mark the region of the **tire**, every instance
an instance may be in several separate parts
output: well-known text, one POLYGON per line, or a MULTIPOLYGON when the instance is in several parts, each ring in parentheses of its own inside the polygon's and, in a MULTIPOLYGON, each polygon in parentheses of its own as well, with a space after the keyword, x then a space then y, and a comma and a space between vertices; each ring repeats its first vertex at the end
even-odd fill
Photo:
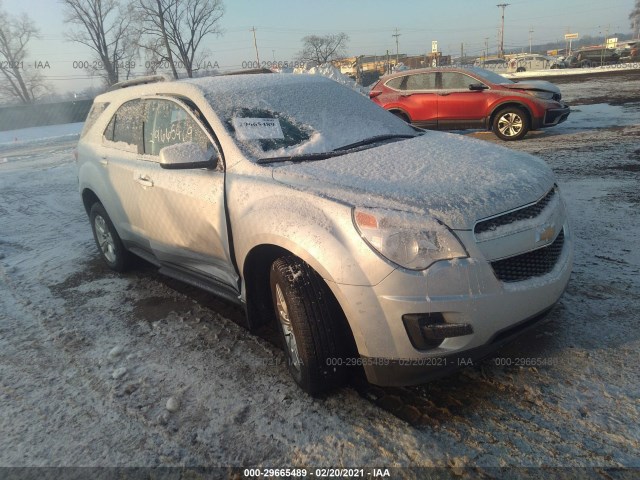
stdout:
POLYGON ((516 71, 518 73, 527 71, 526 70, 526 68, 524 67, 518 67, 516 71))
POLYGON ((589 60, 585 60, 581 62, 580 65, 581 68, 591 68, 592 66, 591 62, 589 60))
POLYGON ((351 338, 344 331, 344 316, 337 302, 323 280, 309 265, 293 256, 284 256, 273 262, 270 272, 270 283, 274 308, 289 371, 297 384, 310 395, 315 395, 344 383, 347 377, 346 362, 342 361, 347 349, 347 338, 351 338))
POLYGON ((410 124, 411 123, 407 115, 400 111, 396 110, 390 110, 390 114, 391 113, 399 118, 405 122, 410 124))
POLYGON ((495 135, 502 140, 507 141, 514 141, 522 139, 528 132, 530 128, 528 115, 521 109, 516 107, 507 107, 496 114, 493 121, 492 128, 495 135))
POLYGON ((129 265, 129 255, 124 247, 120 238, 102 204, 96 202, 92 207, 90 211, 90 221, 95 241, 103 261, 113 270, 120 272, 125 271, 129 265))

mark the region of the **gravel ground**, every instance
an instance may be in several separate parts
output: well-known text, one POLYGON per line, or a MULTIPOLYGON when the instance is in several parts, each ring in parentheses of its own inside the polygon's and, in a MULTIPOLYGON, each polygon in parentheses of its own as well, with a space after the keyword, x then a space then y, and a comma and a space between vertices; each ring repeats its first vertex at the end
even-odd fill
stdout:
MULTIPOLYGON (((640 76, 617 76, 612 80, 600 77, 560 84, 566 98, 577 110, 566 123, 505 146, 542 156, 556 172, 573 220, 576 248, 574 274, 565 294, 544 325, 498 352, 495 357, 441 380, 413 388, 377 388, 360 381, 316 400, 296 389, 283 364, 284 354, 265 336, 253 336, 240 326, 242 311, 202 292, 162 277, 141 261, 135 270, 123 275, 112 273, 98 259, 88 222, 76 189, 75 166, 70 155, 74 144, 68 140, 0 146, 0 432, 0 466, 440 466, 457 475, 462 467, 640 467, 640 334, 637 327, 640 304, 640 237, 638 173, 640 166, 640 76)), ((471 133, 481 138, 499 143, 491 133, 471 133)))

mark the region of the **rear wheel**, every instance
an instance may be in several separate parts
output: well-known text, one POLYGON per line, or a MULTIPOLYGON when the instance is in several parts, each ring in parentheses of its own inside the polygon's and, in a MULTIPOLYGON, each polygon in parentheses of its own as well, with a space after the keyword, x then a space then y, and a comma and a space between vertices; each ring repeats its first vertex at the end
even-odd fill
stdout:
POLYGON ((502 140, 509 141, 519 140, 523 138, 530 129, 528 117, 522 109, 515 107, 508 107, 498 112, 495 116, 493 123, 493 130, 496 136, 502 140))
POLYGON ((516 72, 520 73, 518 72, 525 72, 526 70, 526 68, 524 67, 518 67, 516 71, 516 72))
POLYGON ((588 60, 585 60, 581 62, 580 65, 581 68, 590 68, 592 67, 592 63, 588 60))
POLYGON ((343 330, 343 314, 337 302, 323 280, 309 265, 293 256, 284 256, 275 261, 272 265, 270 273, 270 282, 274 307, 287 360, 288 368, 296 383, 306 392, 313 395, 343 383, 348 375, 342 358, 347 350, 346 343, 347 336, 343 330))
POLYGON ((407 123, 410 123, 410 119, 409 118, 406 114, 401 111, 395 110, 391 110, 390 112, 407 123))
POLYGON ((104 261, 111 269, 121 272, 127 269, 129 262, 129 256, 108 215, 102 204, 97 202, 92 207, 90 211, 90 220, 96 244, 104 261))

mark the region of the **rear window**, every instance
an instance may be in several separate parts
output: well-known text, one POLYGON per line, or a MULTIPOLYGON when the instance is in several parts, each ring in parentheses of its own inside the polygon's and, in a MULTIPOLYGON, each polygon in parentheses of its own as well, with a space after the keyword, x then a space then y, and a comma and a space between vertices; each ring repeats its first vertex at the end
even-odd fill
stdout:
POLYGON ((84 137, 92 127, 100 116, 105 110, 109 104, 108 102, 99 102, 93 104, 91 109, 88 115, 81 133, 80 138, 84 137))

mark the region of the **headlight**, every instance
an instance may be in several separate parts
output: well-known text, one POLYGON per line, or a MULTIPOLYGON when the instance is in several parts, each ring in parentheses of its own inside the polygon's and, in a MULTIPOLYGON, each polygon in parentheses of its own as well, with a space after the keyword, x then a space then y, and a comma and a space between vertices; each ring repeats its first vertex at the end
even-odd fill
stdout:
POLYGON ((531 94, 529 95, 535 96, 542 99, 548 100, 552 100, 554 96, 554 93, 545 91, 541 91, 529 90, 525 93, 531 94))
POLYGON ((446 226, 432 218, 410 213, 383 209, 373 209, 353 208, 353 221, 358 231, 368 245, 381 255, 399 266, 413 270, 424 270, 438 260, 468 257, 467 253, 455 236, 446 226))

